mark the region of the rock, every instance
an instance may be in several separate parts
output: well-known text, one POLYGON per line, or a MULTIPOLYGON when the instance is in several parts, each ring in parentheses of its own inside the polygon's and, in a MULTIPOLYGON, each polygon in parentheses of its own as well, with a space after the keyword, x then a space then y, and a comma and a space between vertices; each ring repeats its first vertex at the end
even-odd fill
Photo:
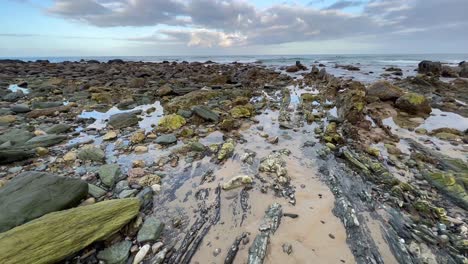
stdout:
POLYGON ((390 100, 395 100, 402 96, 404 94, 402 90, 398 87, 394 85, 393 85, 387 81, 378 81, 371 85, 367 90, 367 96, 371 96, 376 97, 383 101, 390 100))
POLYGON ((146 175, 145 175, 136 181, 129 179, 130 183, 137 183, 141 186, 148 187, 150 187, 156 184, 160 184, 161 182, 161 177, 157 175, 152 174, 148 174, 146 175))
POLYGON ((12 145, 22 145, 30 139, 34 137, 33 133, 29 131, 20 129, 12 129, 2 135, 0 135, 0 144, 10 141, 12 145))
POLYGON ((46 215, 36 220, 20 226, 0 234, 0 263, 55 263, 75 253, 96 241, 107 238, 119 230, 138 214, 140 205, 138 199, 122 199, 101 202, 91 205, 78 207, 64 211, 52 213, 46 215))
POLYGON ((40 102, 36 101, 32 103, 32 108, 35 109, 42 109, 53 108, 61 106, 63 106, 63 102, 59 101, 53 102, 40 102))
POLYGON ((165 96, 169 95, 173 93, 173 89, 167 84, 166 84, 162 86, 157 90, 157 95, 160 96, 165 96))
POLYGON ((250 117, 252 114, 253 110, 253 106, 251 105, 247 105, 243 106, 237 106, 231 109, 230 112, 231 116, 234 118, 239 118, 250 117))
POLYGON ((105 158, 105 154, 103 150, 95 146, 91 145, 87 145, 80 149, 77 155, 78 158, 82 160, 87 160, 99 162, 103 162, 105 158))
POLYGON ((283 252, 289 255, 292 253, 292 245, 288 243, 284 243, 282 246, 283 252))
POLYGON ((52 174, 39 172, 24 172, 12 179, 7 185, 0 189, 0 212, 0 233, 49 213, 70 208, 79 204, 82 199, 86 198, 88 191, 88 185, 84 182, 78 179, 68 178, 56 176, 52 174))
POLYGON ((437 76, 441 74, 442 68, 442 64, 439 62, 434 62, 425 60, 425 61, 420 62, 418 65, 418 72, 424 74, 432 74, 437 76))
POLYGON ((172 131, 176 130, 180 128, 184 125, 186 124, 186 122, 185 118, 177 114, 170 114, 172 115, 167 115, 160 119, 159 123, 158 124, 158 128, 163 130, 164 131, 172 131))
POLYGON ((134 111, 132 112, 128 112, 116 114, 112 115, 109 119, 108 125, 112 126, 114 128, 118 129, 138 125, 139 121, 137 115, 142 111, 134 111))
POLYGON ((251 177, 246 175, 240 175, 234 177, 227 182, 222 185, 222 189, 225 190, 229 190, 234 189, 240 187, 244 185, 251 184, 253 181, 251 177))
POLYGON ((168 250, 169 249, 165 248, 158 253, 151 259, 151 263, 154 264, 162 264, 166 257, 168 250))
POLYGON ((41 157, 47 155, 49 152, 50 151, 46 148, 42 147, 37 147, 35 150, 37 155, 41 157))
POLYGON ((104 135, 102 139, 106 141, 112 140, 116 138, 117 138, 117 132, 115 131, 110 131, 108 132, 104 135))
POLYGON ((98 199, 103 196, 107 193, 106 190, 103 189, 97 186, 92 184, 88 184, 88 193, 93 197, 97 199, 98 199))
POLYGON ((221 130, 226 131, 231 131, 240 127, 240 122, 237 121, 237 120, 230 118, 225 118, 221 123, 219 126, 221 130))
POLYGON ((66 124, 56 124, 49 128, 44 131, 48 134, 59 134, 64 133, 68 131, 72 128, 70 125, 66 124))
POLYGON ((428 115, 431 113, 432 109, 427 99, 422 95, 414 93, 407 93, 399 98, 396 102, 395 106, 400 109, 408 113, 413 114, 417 114, 428 115))
POLYGON ((3 100, 9 102, 15 102, 19 100, 20 99, 25 96, 23 92, 21 91, 16 91, 18 92, 13 92, 9 93, 4 96, 3 95, 3 100))
POLYGON ((154 254, 158 252, 159 252, 159 250, 165 245, 161 242, 156 242, 158 243, 153 244, 151 248, 152 253, 154 253, 154 254))
POLYGON ((456 78, 460 75, 459 74, 456 69, 456 68, 444 65, 441 70, 441 75, 442 77, 451 78, 456 78))
POLYGON ((192 111, 188 110, 184 110, 180 109, 177 112, 177 114, 185 118, 190 118, 192 115, 192 111))
POLYGON ((219 122, 219 115, 208 108, 209 107, 203 106, 194 106, 192 109, 193 112, 198 116, 202 118, 207 121, 218 122, 219 122))
POLYGON ((259 228, 260 232, 255 238, 252 244, 249 249, 247 264, 262 264, 265 258, 267 253, 267 249, 269 242, 270 236, 275 233, 281 221, 282 214, 282 208, 280 204, 274 203, 266 210, 265 215, 259 228))
POLYGON ((201 143, 197 141, 198 142, 194 142, 190 143, 190 147, 192 151, 201 152, 205 151, 206 150, 206 146, 201 143))
POLYGON ((279 137, 275 136, 273 137, 271 137, 267 138, 267 142, 271 144, 278 144, 279 140, 279 137))
POLYGON ((99 172, 98 173, 102 183, 108 187, 113 187, 116 182, 118 181, 122 174, 120 168, 121 167, 117 164, 105 164, 99 168, 99 172))
POLYGON ((5 125, 13 123, 16 121, 16 116, 12 115, 2 115, 4 116, 0 116, 0 124, 4 124, 5 125))
POLYGON ((9 147, 5 149, 0 148, 0 164, 5 164, 30 158, 30 157, 34 156, 35 152, 36 151, 26 148, 13 148, 9 147))
POLYGON ((269 172, 274 173, 279 177, 287 177, 286 163, 283 158, 282 159, 281 153, 276 153, 276 152, 269 155, 265 158, 261 160, 259 168, 260 171, 265 172, 269 172))
POLYGON ((172 144, 177 142, 177 139, 175 135, 173 134, 164 134, 166 135, 162 135, 156 138, 155 142, 158 144, 163 145, 167 145, 172 144))
POLYGON ((137 153, 144 153, 148 152, 148 147, 144 146, 139 146, 135 147, 134 151, 137 153))
POLYGON ((235 148, 234 144, 232 140, 229 141, 223 144, 221 148, 218 153, 218 157, 217 155, 218 160, 223 160, 229 157, 234 152, 234 148, 235 148))
POLYGON ((63 160, 67 162, 69 161, 73 161, 77 159, 77 155, 75 151, 71 151, 67 153, 63 156, 63 160))
POLYGON ((141 263, 149 251, 150 249, 150 245, 147 244, 142 247, 141 248, 135 256, 135 257, 132 264, 137 264, 141 263))
POLYGON ((55 145, 63 141, 67 138, 67 137, 68 136, 51 134, 52 135, 45 135, 34 137, 29 140, 24 145, 32 148, 35 147, 47 147, 55 145))
POLYGON ((133 144, 137 144, 142 143, 145 139, 145 132, 140 130, 132 134, 132 136, 130 138, 130 142, 133 144))
POLYGON ((26 113, 31 111, 31 110, 28 105, 22 104, 15 104, 10 106, 10 110, 16 113, 26 113))
POLYGON ((129 252, 132 245, 132 241, 121 241, 99 252, 97 256, 98 259, 105 262, 107 264, 125 264, 129 256, 129 252))
POLYGON ((155 217, 152 216, 147 218, 146 219, 143 224, 143 225, 139 231, 137 237, 137 241, 140 243, 151 242, 155 241, 159 238, 162 233, 164 228, 164 224, 155 217))
POLYGON ((459 73, 459 76, 463 78, 468 78, 468 64, 467 62, 463 62, 459 64, 461 69, 459 73))
POLYGON ((124 190, 120 192, 118 196, 120 200, 121 199, 127 198, 131 197, 134 197, 137 192, 138 191, 134 189, 130 189, 128 190, 124 190))

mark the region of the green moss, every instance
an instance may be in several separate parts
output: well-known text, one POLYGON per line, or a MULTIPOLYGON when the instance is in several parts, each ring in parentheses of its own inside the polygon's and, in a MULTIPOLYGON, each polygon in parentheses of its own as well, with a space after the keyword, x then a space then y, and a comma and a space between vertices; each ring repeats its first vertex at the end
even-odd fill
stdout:
POLYGON ((307 93, 303 93, 305 94, 301 94, 301 100, 305 102, 309 102, 316 101, 319 99, 319 95, 307 93))
POLYGON ((408 93, 403 96, 412 104, 418 105, 424 103, 426 100, 426 98, 422 95, 415 93, 408 93))
POLYGON ((229 157, 234 152, 234 148, 235 148, 234 144, 232 140, 227 141, 229 142, 224 143, 218 153, 218 160, 223 160, 229 157))
POLYGON ((180 128, 184 125, 186 124, 186 120, 181 116, 176 114, 170 114, 172 115, 163 116, 165 117, 161 118, 158 124, 158 128, 167 131, 172 131, 176 130, 180 128))
POLYGON ((118 231, 139 213, 140 201, 137 199, 119 199, 101 202, 93 205, 83 206, 68 210, 51 213, 25 224, 0 234, 0 263, 6 264, 17 263, 55 263, 81 250, 96 241, 103 240, 118 231))
POLYGON ((246 104, 248 105, 241 106, 237 106, 231 109, 230 112, 231 116, 234 118, 238 118, 249 117, 252 115, 253 111, 253 106, 250 104, 246 104))
POLYGON ((189 128, 185 128, 181 130, 179 134, 180 136, 185 137, 190 137, 194 135, 194 130, 189 128))

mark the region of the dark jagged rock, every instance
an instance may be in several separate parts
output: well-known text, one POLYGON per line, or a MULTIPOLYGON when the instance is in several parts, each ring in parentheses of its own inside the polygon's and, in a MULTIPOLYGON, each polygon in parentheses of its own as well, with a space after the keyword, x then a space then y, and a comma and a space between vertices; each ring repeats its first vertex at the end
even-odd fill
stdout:
POLYGON ((260 264, 264 261, 266 254, 270 236, 275 233, 280 224, 281 220, 283 214, 281 205, 277 203, 273 203, 266 211, 262 223, 259 228, 260 234, 257 235, 249 250, 248 258, 247 263, 252 264, 260 264))
POLYGON ((0 212, 0 232, 6 231, 12 228, 42 216, 48 213, 65 209, 75 206, 88 195, 88 185, 84 182, 78 179, 61 177, 46 173, 36 172, 24 172, 13 179, 4 187, 0 189, 0 212))
POLYGON ((442 64, 439 62, 434 62, 425 60, 425 61, 420 62, 418 65, 418 72, 424 74, 432 74, 437 76, 441 74, 442 68, 442 64))

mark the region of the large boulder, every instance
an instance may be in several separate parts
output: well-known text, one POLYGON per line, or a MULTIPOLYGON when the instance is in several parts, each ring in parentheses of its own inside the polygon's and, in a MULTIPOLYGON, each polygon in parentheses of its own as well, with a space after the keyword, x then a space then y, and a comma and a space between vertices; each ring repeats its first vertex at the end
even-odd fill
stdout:
POLYGON ((437 75, 437 76, 441 74, 442 68, 442 64, 439 62, 437 62, 429 61, 426 60, 421 62, 418 65, 418 72, 422 74, 428 74, 437 75))
POLYGON ((62 177, 56 176, 52 174, 40 172, 24 172, 13 179, 4 187, 0 189, 0 233, 49 213, 70 208, 79 204, 82 199, 86 198, 88 191, 88 185, 84 182, 78 179, 62 177))
POLYGON ((463 78, 468 78, 468 63, 464 61, 459 64, 460 69, 461 69, 459 73, 459 76, 463 78))
POLYGON ((102 166, 101 166, 98 173, 102 183, 108 187, 113 187, 116 182, 118 181, 122 174, 120 168, 121 167, 117 164, 106 164, 102 166))
POLYGON ((0 234, 0 263, 56 263, 68 256, 73 254, 88 246, 96 241, 102 240, 117 232, 138 214, 140 206, 140 201, 135 198, 126 199, 110 200, 91 205, 79 207, 64 211, 51 213, 40 218, 0 234))
POLYGON ((383 80, 384 81, 380 81, 376 82, 369 87, 368 86, 367 92, 367 96, 377 97, 381 100, 384 101, 391 100, 395 100, 402 96, 404 94, 402 90, 398 87, 388 82, 383 80))
POLYGON ((408 113, 413 114, 417 114, 428 115, 430 114, 432 110, 429 102, 426 98, 425 96, 415 93, 407 93, 399 98, 396 102, 395 106, 400 109, 408 113))

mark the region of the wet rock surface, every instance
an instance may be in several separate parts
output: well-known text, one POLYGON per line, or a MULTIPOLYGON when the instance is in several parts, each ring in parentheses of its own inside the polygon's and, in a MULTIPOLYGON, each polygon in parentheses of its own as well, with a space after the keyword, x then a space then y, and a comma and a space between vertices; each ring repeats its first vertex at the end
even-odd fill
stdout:
MULTIPOLYGON (((8 212, 6 229, 0 231, 0 262, 116 263, 308 263, 312 260, 319 263, 466 263, 467 222, 467 179, 468 82, 461 78, 465 65, 448 69, 446 65, 424 62, 419 67, 420 75, 394 81, 390 78, 367 84, 331 75, 323 66, 297 64, 283 69, 272 69, 263 65, 235 63, 231 64, 174 62, 149 63, 114 60, 107 63, 89 61, 60 63, 4 61, 0 72, 14 88, 2 90, 0 106, 0 212, 8 212), (441 80, 451 75, 452 81, 441 80), (11 219, 22 220, 11 224, 11 219)), ((337 68, 349 74, 361 74, 358 66, 336 64, 337 68)), ((386 72, 396 77, 403 75, 402 69, 386 68, 386 72)))

